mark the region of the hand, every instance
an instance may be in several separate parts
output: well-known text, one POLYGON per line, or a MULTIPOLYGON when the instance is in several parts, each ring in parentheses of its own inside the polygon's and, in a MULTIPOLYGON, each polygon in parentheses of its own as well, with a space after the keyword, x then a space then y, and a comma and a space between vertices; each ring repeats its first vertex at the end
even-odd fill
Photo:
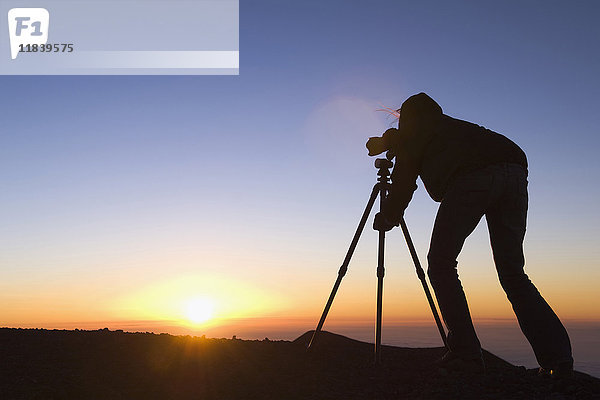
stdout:
POLYGON ((399 223, 394 223, 387 220, 385 216, 382 212, 378 212, 375 216, 373 224, 373 229, 378 231, 382 231, 386 232, 390 230, 394 227, 399 225, 399 223))
POLYGON ((389 150, 387 146, 387 141, 382 137, 372 137, 367 141, 366 146, 369 151, 368 155, 370 156, 374 156, 382 153, 385 151, 389 150))

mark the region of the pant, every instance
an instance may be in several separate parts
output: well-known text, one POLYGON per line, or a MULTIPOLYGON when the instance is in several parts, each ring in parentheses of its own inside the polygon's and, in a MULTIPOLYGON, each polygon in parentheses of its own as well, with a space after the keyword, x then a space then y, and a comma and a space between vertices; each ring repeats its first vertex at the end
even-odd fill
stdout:
POLYGON ((465 240, 473 231, 482 217, 486 217, 493 255, 500 282, 512 306, 521 329, 532 347, 538 362, 543 368, 552 368, 562 361, 572 361, 571 345, 567 332, 559 319, 524 272, 523 242, 525 233, 528 202, 527 185, 527 170, 519 165, 506 163, 493 165, 460 176, 452 183, 439 207, 432 235, 428 259, 428 274, 436 295, 444 321, 448 329, 448 345, 450 350, 465 358, 480 357, 481 346, 474 329, 465 295, 457 271, 457 259, 465 240))

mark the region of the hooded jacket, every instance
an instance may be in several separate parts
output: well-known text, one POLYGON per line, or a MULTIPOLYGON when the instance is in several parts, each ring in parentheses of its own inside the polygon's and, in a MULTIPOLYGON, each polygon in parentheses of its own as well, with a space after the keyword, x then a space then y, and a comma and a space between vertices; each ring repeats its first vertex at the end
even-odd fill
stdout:
POLYGON ((527 168, 527 157, 520 147, 503 135, 469 122, 453 118, 441 113, 441 107, 425 94, 421 93, 408 99, 401 107, 399 129, 389 139, 392 152, 396 155, 396 161, 392 176, 392 185, 387 199, 386 216, 391 220, 399 220, 397 213, 402 213, 408 205, 417 186, 416 179, 420 176, 430 197, 440 203, 452 182, 458 176, 496 163, 515 163, 527 168), (421 101, 426 100, 431 108, 431 101, 437 108, 432 108, 432 113, 422 112, 415 115, 405 112, 406 104, 416 98, 421 101), (393 216, 388 213, 397 214, 393 216))

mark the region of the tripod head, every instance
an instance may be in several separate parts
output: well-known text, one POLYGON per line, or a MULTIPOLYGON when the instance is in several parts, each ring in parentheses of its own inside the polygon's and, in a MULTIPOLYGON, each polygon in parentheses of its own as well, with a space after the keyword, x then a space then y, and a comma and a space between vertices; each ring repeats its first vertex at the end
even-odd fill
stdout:
POLYGON ((393 163, 389 160, 385 158, 380 158, 376 159, 374 164, 375 168, 381 169, 382 168, 388 168, 388 169, 393 167, 393 163))
POLYGON ((379 170, 377 174, 379 177, 377 182, 388 184, 390 177, 390 173, 389 169, 393 167, 393 162, 385 158, 376 159, 374 164, 379 170))

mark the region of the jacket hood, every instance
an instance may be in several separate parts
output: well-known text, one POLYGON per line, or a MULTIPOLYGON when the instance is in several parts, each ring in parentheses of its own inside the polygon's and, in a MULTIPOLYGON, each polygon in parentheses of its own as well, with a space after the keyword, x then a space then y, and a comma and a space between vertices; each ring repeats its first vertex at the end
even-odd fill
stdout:
POLYGON ((438 103, 425 93, 421 92, 408 98, 402 105, 400 109, 400 113, 399 126, 406 125, 413 126, 421 122, 427 122, 439 119, 443 115, 443 111, 438 103))

